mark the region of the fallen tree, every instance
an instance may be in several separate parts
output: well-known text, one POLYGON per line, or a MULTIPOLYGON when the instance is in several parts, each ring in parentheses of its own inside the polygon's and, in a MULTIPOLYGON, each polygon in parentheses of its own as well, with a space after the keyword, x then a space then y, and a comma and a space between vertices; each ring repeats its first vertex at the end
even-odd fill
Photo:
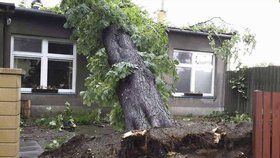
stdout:
POLYGON ((51 151, 44 152, 40 157, 67 157, 71 156, 76 157, 115 157, 126 158, 149 157, 153 158, 164 157, 170 157, 179 158, 181 157, 196 158, 247 158, 251 157, 252 124, 248 123, 234 124, 230 123, 218 125, 212 122, 193 122, 189 124, 186 123, 169 128, 156 128, 145 130, 136 130, 125 133, 120 140, 118 136, 116 141, 108 141, 108 139, 112 140, 112 137, 116 136, 116 132, 109 135, 104 135, 100 137, 89 137, 82 135, 75 136, 59 148, 51 151), (102 154, 101 150, 105 150, 102 154))
POLYGON ((151 71, 146 67, 142 58, 139 54, 130 37, 130 36, 116 26, 109 26, 103 33, 103 42, 106 49, 108 53, 108 58, 110 65, 117 64, 121 62, 128 62, 136 66, 132 74, 123 79, 119 81, 119 84, 117 88, 117 93, 123 112, 124 112, 126 129, 128 130, 137 129, 147 129, 153 127, 168 127, 173 125, 172 120, 170 114, 167 109, 164 105, 160 95, 157 91, 156 86, 155 78, 151 71))
POLYGON ((164 102, 167 102, 170 94, 170 90, 167 86, 163 79, 163 74, 167 74, 176 75, 175 62, 169 59, 168 54, 167 35, 165 25, 155 23, 142 11, 128 0, 79 0, 75 1, 67 0, 63 0, 62 6, 66 12, 67 20, 66 26, 73 29, 73 37, 77 42, 78 48, 78 52, 86 56, 88 60, 88 69, 90 74, 86 81, 86 91, 82 92, 84 102, 89 105, 96 103, 101 106, 110 106, 112 109, 110 119, 113 126, 121 128, 125 126, 127 130, 140 129, 147 129, 155 127, 169 127, 173 125, 173 120, 164 102))

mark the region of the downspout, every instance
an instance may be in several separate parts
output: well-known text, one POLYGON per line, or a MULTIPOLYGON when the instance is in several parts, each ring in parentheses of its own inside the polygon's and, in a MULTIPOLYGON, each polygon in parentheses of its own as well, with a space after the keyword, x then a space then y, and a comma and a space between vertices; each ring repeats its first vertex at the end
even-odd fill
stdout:
POLYGON ((8 8, 4 17, 3 32, 3 66, 9 68, 10 66, 10 50, 9 52, 10 42, 9 37, 10 31, 8 31, 9 29, 10 24, 11 26, 12 21, 11 16, 14 12, 15 8, 14 7, 12 8, 8 8))
POLYGON ((1 15, 0 14, 1 19, 0 26, 0 37, 1 35, 0 40, 0 68, 4 66, 3 61, 4 63, 4 37, 3 39, 4 33, 4 14, 3 16, 1 15))
POLYGON ((8 42, 11 42, 9 41, 7 41, 8 33, 7 28, 9 24, 10 26, 11 18, 10 19, 9 14, 5 14, 4 18, 3 21, 4 19, 3 26, 3 67, 9 68, 9 61, 7 61, 7 58, 8 52, 5 52, 8 50, 7 47, 8 42))

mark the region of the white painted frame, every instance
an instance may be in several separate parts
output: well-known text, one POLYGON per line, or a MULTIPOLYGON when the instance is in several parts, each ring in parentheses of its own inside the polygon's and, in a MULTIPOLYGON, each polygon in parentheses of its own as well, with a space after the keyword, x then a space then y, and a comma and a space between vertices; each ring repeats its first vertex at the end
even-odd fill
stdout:
MULTIPOLYGON (((214 92, 215 68, 216 61, 214 60, 216 59, 214 53, 209 52, 191 51, 175 49, 173 52, 173 56, 175 52, 181 52, 192 53, 192 63, 190 64, 180 63, 175 67, 187 68, 191 68, 191 73, 190 90, 191 92, 195 93, 195 74, 196 70, 203 69, 213 70, 212 71, 212 78, 211 89, 211 93, 203 93, 203 96, 212 97, 214 96, 214 92), (211 55, 212 57, 212 63, 214 64, 210 65, 211 64, 206 65, 196 64, 194 60, 194 57, 200 53, 207 53, 211 55)), ((177 97, 184 96, 184 93, 175 92, 174 94, 173 92, 173 96, 177 97)))
MULTIPOLYGON (((41 69, 40 80, 40 84, 43 88, 47 88, 48 78, 48 60, 69 61, 71 61, 73 65, 72 66, 72 89, 58 89, 58 93, 63 94, 63 93, 70 94, 75 93, 76 91, 76 83, 77 63, 77 59, 76 44, 68 40, 64 39, 48 38, 44 38, 31 36, 13 35, 11 38, 11 48, 10 63, 10 67, 14 69, 14 61, 15 57, 22 58, 40 59, 41 61, 41 69), (42 40, 42 45, 41 52, 32 52, 18 51, 14 51, 14 37, 20 37, 34 39, 38 39, 42 40), (49 41, 54 42, 62 43, 73 44, 73 55, 58 54, 48 53, 48 45, 49 41)), ((24 93, 30 93, 32 92, 32 88, 21 88, 21 92, 24 93)))

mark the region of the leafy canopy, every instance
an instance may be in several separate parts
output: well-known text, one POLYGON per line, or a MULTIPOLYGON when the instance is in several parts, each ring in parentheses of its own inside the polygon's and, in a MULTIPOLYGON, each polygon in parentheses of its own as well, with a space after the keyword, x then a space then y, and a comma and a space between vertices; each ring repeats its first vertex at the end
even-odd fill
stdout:
POLYGON ((136 45, 148 68, 156 75, 157 88, 166 103, 170 95, 170 91, 163 80, 163 76, 165 73, 176 77, 175 61, 169 59, 168 54, 168 39, 165 26, 154 22, 148 16, 148 14, 132 3, 128 0, 63 0, 61 6, 65 12, 67 17, 67 22, 65 26, 73 29, 72 39, 77 41, 77 48, 79 53, 87 57, 88 64, 87 67, 90 73, 85 82, 86 91, 81 92, 85 104, 91 105, 92 103, 96 103, 101 106, 112 107, 110 118, 111 124, 120 129, 124 127, 123 121, 124 121, 122 111, 116 92, 118 85, 118 81, 132 73, 135 66, 129 63, 123 62, 110 66, 108 63, 108 57, 102 41, 102 31, 110 25, 116 25, 128 33, 136 45))

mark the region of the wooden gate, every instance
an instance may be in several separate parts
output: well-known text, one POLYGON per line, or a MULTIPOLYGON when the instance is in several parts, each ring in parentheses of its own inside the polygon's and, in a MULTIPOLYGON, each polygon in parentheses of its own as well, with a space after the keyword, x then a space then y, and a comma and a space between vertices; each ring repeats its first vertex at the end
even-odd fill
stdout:
POLYGON ((253 118, 254 122, 253 129, 253 158, 280 158, 280 93, 278 92, 269 92, 256 91, 254 92, 253 107, 253 118))

